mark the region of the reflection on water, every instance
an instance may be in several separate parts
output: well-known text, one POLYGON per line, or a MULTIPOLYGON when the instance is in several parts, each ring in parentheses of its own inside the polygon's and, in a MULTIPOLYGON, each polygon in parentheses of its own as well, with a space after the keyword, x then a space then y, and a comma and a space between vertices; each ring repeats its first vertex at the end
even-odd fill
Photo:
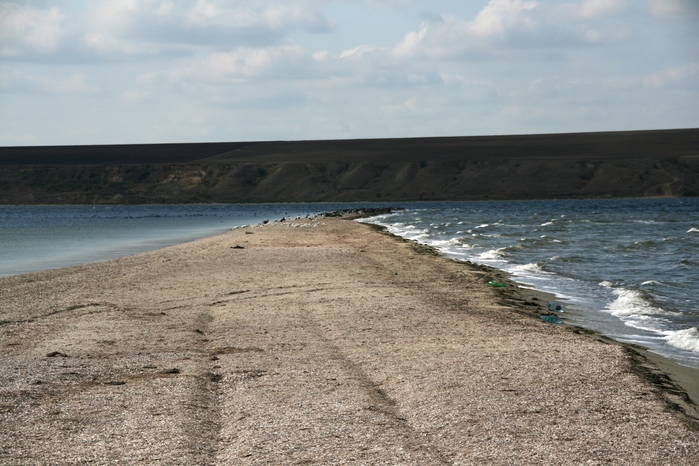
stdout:
POLYGON ((295 204, 207 205, 93 206, 0 206, 0 276, 18 274, 103 260, 151 250, 216 234, 238 226, 300 216, 313 215, 324 212, 346 208, 383 206, 377 203, 367 204, 295 204))

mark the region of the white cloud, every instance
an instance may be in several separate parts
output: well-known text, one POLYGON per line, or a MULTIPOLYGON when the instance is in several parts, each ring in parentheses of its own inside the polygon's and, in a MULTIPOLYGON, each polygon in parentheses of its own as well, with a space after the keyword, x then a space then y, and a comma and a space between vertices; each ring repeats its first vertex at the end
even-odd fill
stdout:
POLYGON ((342 59, 359 59, 363 58, 366 54, 370 54, 377 51, 381 50, 379 47, 367 45, 361 45, 342 52, 339 57, 342 59))
POLYGON ((61 24, 63 16, 58 8, 54 7, 47 10, 43 10, 28 6, 22 6, 10 3, 1 3, 0 8, 0 56, 17 56, 28 51, 49 52, 57 47, 62 35, 61 24))
POLYGON ((652 88, 658 88, 665 87, 669 85, 674 85, 692 78, 699 77, 699 62, 697 63, 691 63, 676 67, 672 67, 650 75, 644 78, 644 86, 652 88))
MULTIPOLYGON (((302 70, 304 64, 309 64, 314 61, 313 57, 302 48, 296 45, 285 45, 280 46, 261 48, 239 48, 231 52, 214 53, 209 56, 205 72, 208 76, 204 80, 213 79, 250 78, 258 77, 288 77, 302 70)), ((203 77, 200 73, 198 77, 203 77)))
POLYGON ((626 9, 626 0, 584 0, 581 4, 572 6, 578 17, 588 19, 599 18, 618 14, 622 12, 626 9))
POLYGON ((318 51, 312 54, 313 58, 316 62, 326 63, 329 61, 330 55, 328 51, 324 50, 320 51, 318 51))
POLYGON ((399 58, 408 58, 413 55, 427 35, 427 27, 426 23, 423 23, 419 31, 415 32, 412 31, 407 34, 404 39, 393 48, 392 53, 395 56, 399 58))
POLYGON ((299 0, 295 2, 203 0, 101 0, 97 2, 86 2, 81 8, 75 4, 42 9, 32 6, 32 2, 0 2, 0 56, 29 57, 44 60, 51 51, 50 61, 65 59, 89 61, 98 60, 122 61, 131 58, 193 54, 199 51, 230 50, 239 47, 266 47, 283 43, 290 32, 320 33, 332 31, 335 26, 334 22, 327 19, 317 2, 299 0))
POLYGON ((519 53, 527 49, 550 49, 554 47, 573 47, 624 39, 631 33, 625 24, 604 22, 609 16, 617 15, 626 9, 626 0, 589 0, 579 3, 571 3, 558 6, 543 5, 533 1, 515 0, 491 0, 488 4, 476 14, 473 20, 467 21, 452 15, 443 14, 436 20, 424 21, 419 30, 408 33, 391 51, 392 56, 404 60, 422 56, 438 59, 450 58, 478 60, 485 58, 501 58, 506 52, 519 53))
POLYGON ((490 0, 487 6, 480 11, 472 22, 465 24, 465 28, 468 35, 479 37, 494 37, 501 36, 510 30, 521 25, 533 26, 533 19, 524 13, 538 7, 538 3, 533 1, 513 0, 490 0))
POLYGON ((678 19, 695 19, 699 18, 699 1, 695 0, 648 0, 648 4, 651 14, 658 17, 678 19))
POLYGON ((650 0, 646 11, 627 0, 480 0, 476 2, 408 0, 70 0, 0 0, 0 103, 0 141, 21 143, 14 134, 27 134, 25 140, 34 143, 77 143, 355 137, 604 130, 696 125, 699 76, 695 42, 683 40, 690 25, 658 18, 694 18, 699 0, 650 0), (75 118, 60 118, 68 108, 75 118))
POLYGON ((143 49, 145 53, 170 49, 190 49, 204 47, 219 49, 230 49, 239 46, 267 46, 280 42, 289 31, 321 32, 332 30, 334 24, 325 18, 321 11, 302 4, 265 4, 268 2, 229 2, 218 0, 178 1, 144 0, 111 0, 97 3, 91 7, 90 18, 91 30, 85 32, 86 45, 93 47, 108 43, 110 52, 120 48, 128 53, 133 53, 130 44, 151 45, 143 49), (106 38, 98 43, 93 40, 96 34, 106 38))

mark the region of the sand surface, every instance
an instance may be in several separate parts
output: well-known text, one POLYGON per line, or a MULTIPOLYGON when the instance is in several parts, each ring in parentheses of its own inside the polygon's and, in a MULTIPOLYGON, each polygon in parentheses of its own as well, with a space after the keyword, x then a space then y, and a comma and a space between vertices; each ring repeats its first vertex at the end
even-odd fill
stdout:
POLYGON ((229 231, 222 235, 135 256, 100 263, 0 279, 0 464, 403 464, 410 465, 557 464, 699 465, 699 431, 696 420, 682 410, 682 394, 660 375, 642 370, 643 355, 559 325, 546 324, 527 314, 538 311, 536 305, 517 307, 517 293, 484 285, 488 272, 448 260, 357 222, 326 218, 229 231))

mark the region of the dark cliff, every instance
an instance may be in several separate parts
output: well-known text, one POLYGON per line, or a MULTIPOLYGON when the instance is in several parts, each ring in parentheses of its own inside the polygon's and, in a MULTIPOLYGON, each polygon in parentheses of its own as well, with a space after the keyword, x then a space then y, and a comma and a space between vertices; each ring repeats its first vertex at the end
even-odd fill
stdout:
POLYGON ((699 196, 699 129, 513 136, 237 143, 124 145, 120 146, 0 147, 0 204, 40 204, 244 202, 518 199, 686 196, 699 196))

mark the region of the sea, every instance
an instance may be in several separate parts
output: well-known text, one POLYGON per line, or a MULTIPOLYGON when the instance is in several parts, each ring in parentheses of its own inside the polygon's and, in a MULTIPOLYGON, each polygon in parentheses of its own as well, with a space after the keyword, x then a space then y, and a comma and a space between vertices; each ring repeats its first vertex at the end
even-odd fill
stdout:
POLYGON ((410 206, 403 210, 362 220, 384 226, 393 234, 433 247, 452 259, 490 266, 506 271, 524 287, 553 293, 563 305, 562 322, 594 330, 619 341, 637 344, 691 367, 699 368, 699 198, 676 199, 506 201, 433 203, 410 206))
POLYGON ((687 366, 699 368, 699 198, 672 199, 507 201, 384 203, 101 206, 0 206, 0 277, 109 259, 190 241, 241 226, 314 215, 340 209, 374 207, 396 207, 402 209, 360 221, 385 226, 391 233, 435 248, 454 260, 486 265, 507 271, 520 286, 552 293, 563 306, 562 323, 585 327, 621 341, 640 345, 687 366))
MULTIPOLYGON (((319 203, 315 204, 225 204, 203 205, 124 205, 102 206, 0 206, 0 277, 105 260, 157 249, 171 245, 186 242, 221 233, 233 228, 289 218, 312 216, 320 213, 356 207, 353 203, 334 204, 319 203)), ((380 204, 361 204, 369 208, 380 204)))

